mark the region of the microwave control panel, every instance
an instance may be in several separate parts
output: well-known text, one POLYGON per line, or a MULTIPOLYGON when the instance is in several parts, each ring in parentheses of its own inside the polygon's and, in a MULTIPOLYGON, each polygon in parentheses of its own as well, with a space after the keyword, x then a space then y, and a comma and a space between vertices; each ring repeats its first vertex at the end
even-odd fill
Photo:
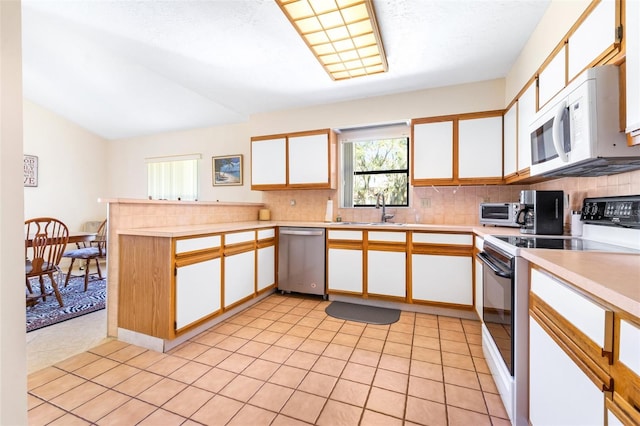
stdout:
POLYGON ((595 223, 603 225, 619 226, 635 228, 640 228, 640 196, 622 196, 616 197, 588 198, 584 199, 581 217, 581 220, 586 223, 595 223))

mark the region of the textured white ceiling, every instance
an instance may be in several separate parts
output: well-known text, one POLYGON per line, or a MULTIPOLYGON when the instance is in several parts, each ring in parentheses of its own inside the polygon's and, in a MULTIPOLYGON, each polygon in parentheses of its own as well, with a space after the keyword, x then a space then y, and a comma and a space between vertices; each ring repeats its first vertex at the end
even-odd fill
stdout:
POLYGON ((182 129, 204 127, 246 121, 251 114, 504 77, 548 6, 550 0, 373 0, 389 65, 388 73, 339 82, 332 81, 315 59, 273 0, 23 0, 23 80, 25 97, 107 139, 115 139, 182 129))

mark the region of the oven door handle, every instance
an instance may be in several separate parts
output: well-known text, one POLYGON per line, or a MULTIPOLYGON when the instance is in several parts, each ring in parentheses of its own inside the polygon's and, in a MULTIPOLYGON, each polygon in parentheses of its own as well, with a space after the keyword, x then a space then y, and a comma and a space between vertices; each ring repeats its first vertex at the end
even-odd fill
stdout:
POLYGON ((491 269, 496 275, 504 278, 511 279, 513 275, 511 271, 504 269, 492 262, 490 257, 484 252, 479 252, 481 253, 477 253, 476 257, 491 269))

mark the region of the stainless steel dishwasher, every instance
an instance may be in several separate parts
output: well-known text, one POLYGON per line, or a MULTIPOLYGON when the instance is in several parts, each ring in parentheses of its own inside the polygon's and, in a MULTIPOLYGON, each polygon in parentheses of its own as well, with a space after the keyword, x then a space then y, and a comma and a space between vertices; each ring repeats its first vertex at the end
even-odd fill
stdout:
POLYGON ((308 294, 321 295, 326 299, 325 286, 325 228, 289 227, 280 227, 278 237, 278 290, 282 292, 294 292, 308 294))

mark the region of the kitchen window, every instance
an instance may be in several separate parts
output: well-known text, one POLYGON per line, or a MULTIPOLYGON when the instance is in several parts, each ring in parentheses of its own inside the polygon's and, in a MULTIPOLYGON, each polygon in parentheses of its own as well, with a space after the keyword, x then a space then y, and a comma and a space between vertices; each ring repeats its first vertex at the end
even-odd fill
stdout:
POLYGON ((404 123, 356 129, 342 130, 340 134, 342 156, 342 207, 375 207, 377 195, 381 192, 385 197, 386 206, 395 207, 408 207, 409 201, 409 126, 404 123))
POLYGON ((148 197, 151 199, 164 200, 180 200, 195 201, 198 197, 198 164, 201 157, 199 154, 191 155, 168 157, 158 157, 146 159, 147 166, 148 186, 148 197))

